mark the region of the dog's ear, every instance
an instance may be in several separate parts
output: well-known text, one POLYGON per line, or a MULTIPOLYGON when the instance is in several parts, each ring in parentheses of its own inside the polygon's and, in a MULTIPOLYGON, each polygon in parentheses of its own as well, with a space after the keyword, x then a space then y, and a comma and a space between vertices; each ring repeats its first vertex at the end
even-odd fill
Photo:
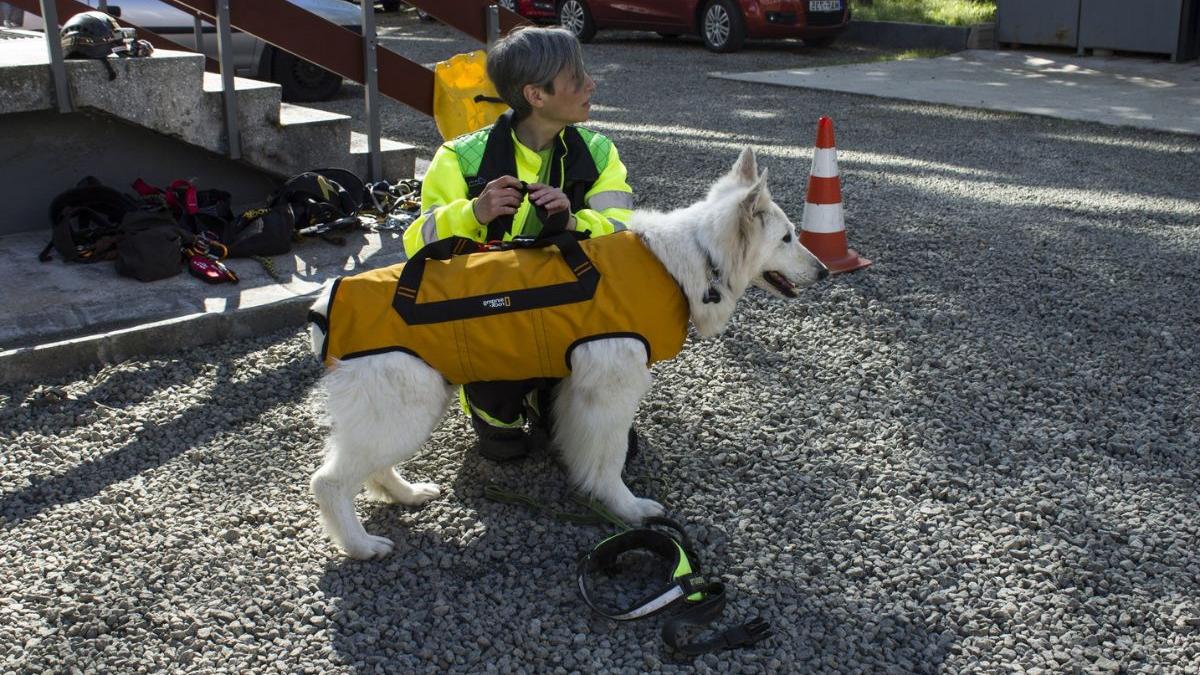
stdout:
POLYGON ((767 188, 767 179, 769 171, 765 168, 760 176, 756 177, 747 193, 743 196, 739 205, 739 209, 742 221, 759 219, 755 217, 766 205, 770 198, 767 188))
POLYGON ((745 184, 752 184, 758 177, 757 164, 755 154, 751 147, 747 146, 740 154, 732 169, 732 174, 741 182, 745 184))
POLYGON ((764 169, 763 174, 756 179, 739 202, 738 213, 737 249, 739 256, 744 257, 755 238, 761 236, 765 223, 762 213, 770 199, 766 183, 767 173, 764 169))

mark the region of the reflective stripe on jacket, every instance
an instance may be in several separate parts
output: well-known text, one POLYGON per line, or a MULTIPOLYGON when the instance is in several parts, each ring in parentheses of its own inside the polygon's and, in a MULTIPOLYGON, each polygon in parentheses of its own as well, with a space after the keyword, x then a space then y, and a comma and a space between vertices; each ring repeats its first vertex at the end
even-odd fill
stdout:
POLYGON ((418 289, 403 286, 405 263, 340 279, 334 287, 327 313, 322 360, 330 367, 336 361, 391 351, 407 352, 425 361, 452 384, 545 377, 558 379, 569 374, 572 349, 585 342, 606 337, 633 337, 645 343, 649 363, 675 357, 685 340, 689 315, 687 302, 679 286, 636 234, 627 232, 577 242, 586 260, 573 266, 553 247, 472 253, 425 261, 418 289), (595 282, 590 262, 598 276, 591 299, 522 310, 522 293, 540 293, 540 303, 550 288, 569 288, 586 273, 595 282), (401 315, 397 298, 413 298, 415 308, 427 310, 421 320, 406 321, 401 315), (442 320, 437 314, 444 305, 455 308, 442 320))
MULTIPOLYGON (((488 182, 504 175, 511 175, 528 183, 538 182, 542 161, 537 152, 519 143, 512 128, 512 110, 500 116, 494 125, 449 141, 438 148, 423 180, 421 214, 404 233, 405 252, 410 256, 429 243, 456 235, 480 242, 511 239, 521 233, 514 224, 525 224, 530 202, 524 199, 515 215, 497 218, 490 224, 479 223, 475 218, 472 200, 480 194, 488 182)), ((576 230, 594 237, 624 230, 633 211, 633 193, 627 182, 627 172, 614 145, 603 135, 582 127, 568 126, 560 134, 553 148, 549 183, 564 190, 577 221, 576 230)))

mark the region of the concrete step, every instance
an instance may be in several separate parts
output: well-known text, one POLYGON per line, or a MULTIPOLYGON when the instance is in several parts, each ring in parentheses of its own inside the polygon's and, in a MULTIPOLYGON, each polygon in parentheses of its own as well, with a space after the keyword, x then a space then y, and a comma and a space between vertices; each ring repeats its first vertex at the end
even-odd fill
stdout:
MULTIPOLYGON (((280 109, 282 89, 278 84, 245 78, 234 77, 234 86, 237 96, 239 119, 243 125, 261 123, 279 124, 280 119, 280 109)), ((224 109, 222 80, 220 75, 204 71, 203 76, 203 90, 206 98, 215 98, 220 101, 222 115, 224 109)))
POLYGON ((350 146, 351 120, 348 116, 291 104, 282 103, 279 110, 280 121, 277 126, 261 125, 253 128, 247 127, 242 129, 243 159, 277 176, 288 177, 309 169, 330 166, 343 166, 347 161, 350 146))
MULTIPOLYGON (((415 173, 418 147, 384 138, 381 142, 381 150, 382 178, 393 182, 399 179, 413 177, 415 173)), ((368 172, 368 135, 352 131, 350 147, 351 164, 348 168, 366 180, 368 172)))

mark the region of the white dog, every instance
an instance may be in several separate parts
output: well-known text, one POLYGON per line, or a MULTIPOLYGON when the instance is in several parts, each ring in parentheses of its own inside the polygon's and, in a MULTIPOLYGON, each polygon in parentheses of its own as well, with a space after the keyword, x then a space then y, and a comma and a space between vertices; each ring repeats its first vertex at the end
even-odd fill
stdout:
MULTIPOLYGON (((437 484, 407 482, 393 468, 414 455, 439 423, 455 388, 425 362, 404 352, 385 352, 337 362, 323 378, 333 428, 324 463, 312 476, 311 484, 325 528, 332 540, 353 558, 373 558, 390 553, 393 541, 367 533, 355 514, 353 500, 364 484, 371 496, 386 502, 418 506, 440 495, 437 484)), ((769 196, 765 170, 759 176, 754 153, 747 147, 729 173, 719 179, 700 203, 668 213, 637 211, 629 224, 686 294, 692 323, 703 338, 721 332, 746 288, 752 284, 781 297, 795 298, 799 289, 827 276, 825 266, 799 243, 795 226, 769 196)), ((558 385, 554 401, 552 438, 575 485, 631 524, 664 513, 664 507, 653 500, 636 497, 622 481, 627 432, 650 382, 645 345, 633 338, 608 338, 587 342, 571 352, 571 374, 558 385)), ((324 334, 313 325, 314 351, 320 355, 324 334)), ((328 289, 312 308, 321 314, 328 305, 328 289)))

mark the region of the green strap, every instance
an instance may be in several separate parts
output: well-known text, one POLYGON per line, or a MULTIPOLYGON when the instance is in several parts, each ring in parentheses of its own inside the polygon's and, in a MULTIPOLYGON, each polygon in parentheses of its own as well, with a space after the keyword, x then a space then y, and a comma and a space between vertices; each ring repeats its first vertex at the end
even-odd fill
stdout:
POLYGON ((597 501, 587 499, 574 492, 570 498, 576 504, 590 511, 583 513, 556 510, 546 504, 524 494, 505 489, 493 483, 488 483, 484 489, 484 496, 490 500, 529 508, 538 513, 547 513, 559 521, 588 525, 609 523, 623 530, 631 529, 629 525, 597 501))

